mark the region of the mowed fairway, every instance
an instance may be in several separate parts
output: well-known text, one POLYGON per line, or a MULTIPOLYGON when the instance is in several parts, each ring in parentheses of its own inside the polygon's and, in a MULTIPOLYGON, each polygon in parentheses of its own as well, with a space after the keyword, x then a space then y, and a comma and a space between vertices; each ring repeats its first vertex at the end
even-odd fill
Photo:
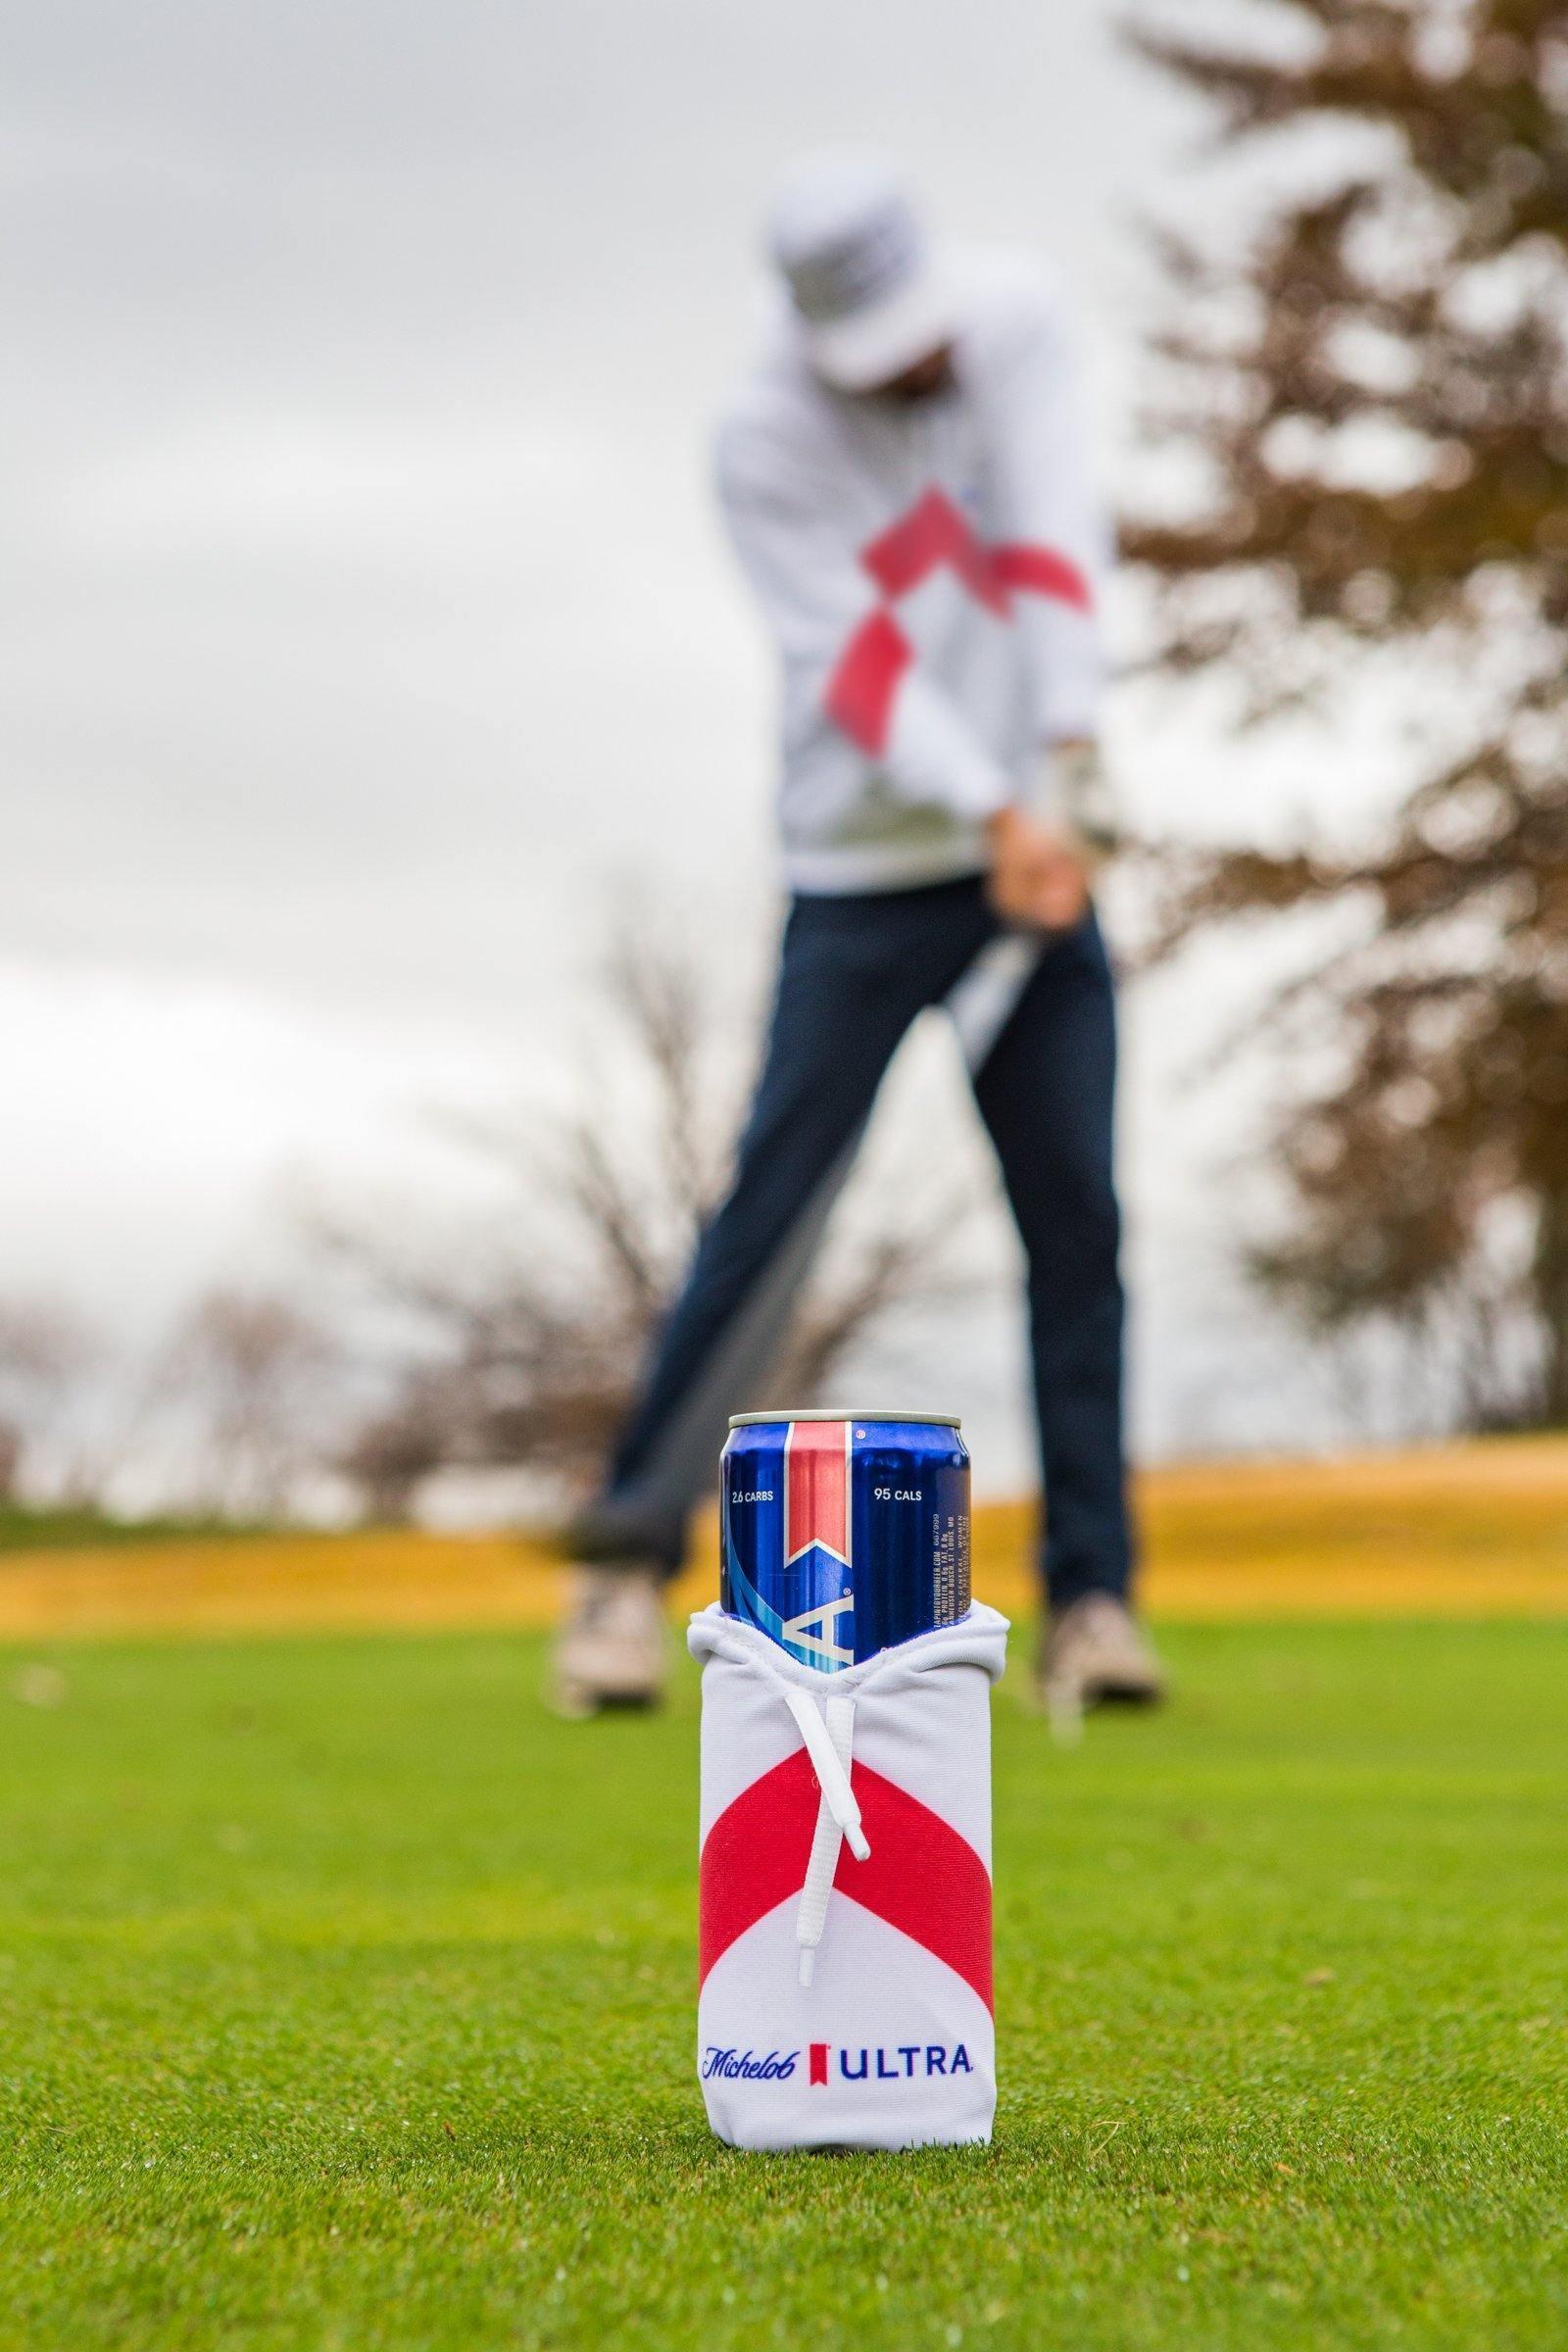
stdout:
POLYGON ((21 1647, 0 1664, 0 2344, 41 2347, 720 2346, 1550 2347, 1568 2338, 1568 1622, 1168 1623, 1181 1702, 1157 1718, 1094 1721, 1079 1748, 1057 1749, 1008 1683, 997 1703, 998 1915, 1002 2106, 994 2150, 903 2158, 740 2158, 709 2139, 693 2076, 695 1675, 665 1717, 562 1728, 539 1711, 540 1637, 507 1632, 21 1647))

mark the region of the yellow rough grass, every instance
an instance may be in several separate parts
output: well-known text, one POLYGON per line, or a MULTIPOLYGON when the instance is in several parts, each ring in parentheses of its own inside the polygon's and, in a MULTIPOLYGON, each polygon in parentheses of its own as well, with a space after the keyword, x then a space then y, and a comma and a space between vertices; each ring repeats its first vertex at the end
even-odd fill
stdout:
MULTIPOLYGON (((1158 1469, 1139 1481, 1148 1555, 1143 1597, 1154 1618, 1197 1620, 1295 1617, 1568 1616, 1568 1440, 1502 1441, 1321 1463, 1239 1463, 1158 1469)), ((563 1603, 564 1574, 540 1544, 503 1535, 457 1537, 415 1532, 369 1531, 340 1535, 187 1541, 0 1554, 0 1640, 542 1626, 554 1621, 563 1603)), ((978 1593, 1013 1616, 1033 1606, 1027 1506, 988 1505, 975 1514, 975 1583, 978 1593)), ((716 1590, 710 1522, 673 1597, 677 1611, 703 1604, 716 1590)))

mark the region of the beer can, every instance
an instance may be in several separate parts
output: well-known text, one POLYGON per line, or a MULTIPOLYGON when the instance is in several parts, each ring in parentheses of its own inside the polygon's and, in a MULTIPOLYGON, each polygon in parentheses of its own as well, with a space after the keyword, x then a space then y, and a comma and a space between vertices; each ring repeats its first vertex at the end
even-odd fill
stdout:
POLYGON ((758 1627, 798 1662, 834 1673, 964 1615, 970 1605, 970 1461, 954 1416, 829 1411, 735 1415, 722 1458, 720 1605, 728 1614, 758 1627))

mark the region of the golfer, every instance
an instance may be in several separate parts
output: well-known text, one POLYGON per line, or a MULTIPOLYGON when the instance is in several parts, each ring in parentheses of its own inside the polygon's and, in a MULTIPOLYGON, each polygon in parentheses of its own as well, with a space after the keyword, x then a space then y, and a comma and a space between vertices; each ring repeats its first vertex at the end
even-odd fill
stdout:
POLYGON ((951 1007, 1024 1248, 1045 1502, 1042 1564, 1048 1610, 1039 1670, 1053 1700, 1154 1699, 1160 1673, 1128 1608, 1132 1556, 1123 1456, 1122 1296, 1112 1154, 1115 1038, 1112 980, 1090 898, 1092 870, 1114 833, 1096 743, 1102 665, 1097 610, 1106 535, 1095 501, 1069 340, 1051 280, 1026 256, 932 250, 894 170, 874 158, 818 158, 796 169, 777 200, 768 240, 781 293, 765 347, 720 423, 716 470, 725 521, 778 650, 782 688, 780 817, 790 901, 769 1039, 731 1191, 702 1238, 685 1287, 662 1330, 602 1493, 574 1530, 581 1570, 556 1657, 559 1699, 571 1712, 658 1696, 667 1662, 662 1588, 682 1560, 691 1507, 710 1486, 730 1411, 775 1403, 765 1385, 786 1316, 896 1048, 925 1007, 951 1007))

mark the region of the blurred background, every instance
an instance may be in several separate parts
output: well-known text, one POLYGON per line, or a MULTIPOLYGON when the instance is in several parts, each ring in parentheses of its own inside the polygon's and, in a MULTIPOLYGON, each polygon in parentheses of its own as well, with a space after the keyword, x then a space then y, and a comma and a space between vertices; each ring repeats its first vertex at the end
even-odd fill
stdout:
MULTIPOLYGON (((1306 1452, 1559 1422, 1568 1411, 1568 846, 1560 678, 1568 609, 1568 405, 1562 376, 1568 50, 1542 7, 1255 0, 1121 13, 1093 0, 851 13, 816 0, 435 11, 64 0, 5 27, 3 474, 0 936, 0 1484, 20 1510, 471 1523, 546 1515, 587 1471, 722 1162, 748 1074, 776 923, 767 654, 716 529, 706 435, 759 319, 758 217, 782 165, 818 141, 874 139, 901 156, 942 229, 1044 250, 1083 321, 1104 480, 1124 520, 1111 751, 1142 844, 1108 885, 1107 923, 1126 969, 1124 1140, 1140 1458, 1306 1452)), ((963 1414, 983 1494, 1020 1495, 1031 1476, 1009 1234, 947 1034, 934 1023, 902 1055, 796 1340, 801 1390, 891 1394, 963 1414)))

